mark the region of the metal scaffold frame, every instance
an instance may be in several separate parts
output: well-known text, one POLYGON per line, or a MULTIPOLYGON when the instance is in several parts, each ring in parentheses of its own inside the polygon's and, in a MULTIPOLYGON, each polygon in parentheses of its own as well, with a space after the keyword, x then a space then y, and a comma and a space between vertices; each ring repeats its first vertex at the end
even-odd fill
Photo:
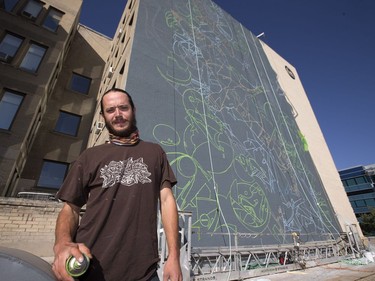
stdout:
MULTIPOLYGON (((261 246, 238 246, 238 238, 251 235, 244 233, 235 233, 235 245, 232 247, 194 247, 191 243, 191 228, 192 222, 191 213, 187 212, 180 212, 180 222, 181 254, 181 265, 183 270, 184 280, 193 280, 197 281, 210 280, 243 280, 249 278, 294 270, 298 270, 348 259, 360 257, 363 246, 353 226, 347 226, 346 232, 340 234, 337 239, 332 238, 325 241, 306 242, 301 244, 298 233, 292 232, 293 244, 261 246)), ((160 230, 159 235, 160 254, 161 258, 159 273, 161 277, 162 268, 168 256, 165 236, 159 221, 160 230)))

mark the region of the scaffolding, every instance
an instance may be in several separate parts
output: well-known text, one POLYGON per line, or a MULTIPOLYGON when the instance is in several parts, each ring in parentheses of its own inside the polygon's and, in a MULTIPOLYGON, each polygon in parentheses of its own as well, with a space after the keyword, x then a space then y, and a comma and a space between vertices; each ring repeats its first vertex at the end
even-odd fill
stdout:
MULTIPOLYGON (((231 247, 194 247, 191 243, 191 236, 192 214, 188 212, 180 212, 180 229, 181 255, 181 264, 184 280, 200 281, 207 280, 243 280, 249 278, 290 271, 303 269, 336 262, 347 259, 359 258, 364 249, 363 245, 360 241, 358 233, 355 225, 347 225, 346 232, 340 233, 338 238, 331 238, 324 241, 307 242, 301 243, 299 238, 299 234, 295 232, 290 233, 293 239, 293 244, 261 246, 238 246, 237 239, 246 236, 250 237, 251 234, 241 233, 234 233, 235 246, 231 247)), ((161 266, 158 272, 160 278, 162 275, 162 268, 168 256, 165 236, 159 220, 159 242, 161 262, 161 266)))

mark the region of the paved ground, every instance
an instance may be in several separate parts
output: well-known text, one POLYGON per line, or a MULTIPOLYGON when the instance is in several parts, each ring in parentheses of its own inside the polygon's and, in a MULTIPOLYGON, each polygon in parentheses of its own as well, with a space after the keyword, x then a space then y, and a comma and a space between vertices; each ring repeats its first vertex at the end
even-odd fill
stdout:
POLYGON ((245 280, 260 281, 275 281, 273 280, 299 281, 354 281, 358 280, 363 281, 375 281, 375 262, 369 262, 367 265, 368 260, 364 258, 358 259, 346 261, 342 261, 335 263, 324 265, 319 266, 302 270, 293 271, 265 276, 247 279, 245 280))
MULTIPOLYGON (((316 267, 308 268, 304 270, 289 271, 289 272, 275 274, 245 279, 247 281, 274 281, 278 280, 287 281, 375 281, 375 262, 370 262, 365 258, 361 258, 359 259, 347 260, 325 265, 321 265, 316 267)), ((52 262, 53 258, 45 258, 48 262, 52 262)))
MULTIPOLYGON (((364 257, 356 259, 345 260, 329 264, 312 267, 302 270, 298 270, 281 273, 250 278, 245 279, 245 281, 294 281, 375 281, 375 262, 371 262, 364 257)), ((53 257, 43 259, 52 264, 53 257)))

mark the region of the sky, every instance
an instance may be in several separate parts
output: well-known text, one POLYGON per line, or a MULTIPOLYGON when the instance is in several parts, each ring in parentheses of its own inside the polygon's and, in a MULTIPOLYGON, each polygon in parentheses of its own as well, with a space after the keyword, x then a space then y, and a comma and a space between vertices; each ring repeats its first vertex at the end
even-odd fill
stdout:
MULTIPOLYGON (((296 68, 331 153, 337 169, 339 170, 355 166, 375 164, 375 0, 369 0, 215 0, 213 1, 255 35, 266 34, 261 39, 292 65, 296 68)), ((119 22, 127 0, 104 1, 100 0, 83 0, 80 22, 97 31, 112 38, 119 22)))

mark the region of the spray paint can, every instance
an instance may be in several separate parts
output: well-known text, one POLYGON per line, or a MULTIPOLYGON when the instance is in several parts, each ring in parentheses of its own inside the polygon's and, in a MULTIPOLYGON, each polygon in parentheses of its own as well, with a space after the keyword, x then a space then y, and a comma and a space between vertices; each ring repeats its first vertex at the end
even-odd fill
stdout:
POLYGON ((84 258, 82 262, 80 262, 73 256, 71 256, 67 259, 66 264, 66 270, 69 275, 73 277, 78 277, 84 274, 88 268, 90 263, 90 261, 89 257, 84 254, 83 255, 84 258))

